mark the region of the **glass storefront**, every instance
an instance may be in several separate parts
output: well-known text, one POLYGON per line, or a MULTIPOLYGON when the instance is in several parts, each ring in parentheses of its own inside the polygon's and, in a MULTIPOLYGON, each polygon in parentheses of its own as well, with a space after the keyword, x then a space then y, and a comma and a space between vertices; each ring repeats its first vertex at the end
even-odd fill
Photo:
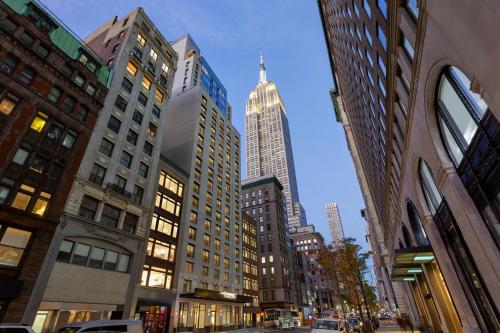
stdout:
POLYGON ((212 302, 209 300, 200 301, 194 302, 187 302, 185 301, 179 302, 174 332, 190 331, 197 329, 205 328, 209 332, 219 331, 243 327, 243 318, 247 321, 252 322, 252 314, 248 314, 249 316, 243 317, 242 309, 242 305, 226 304, 222 304, 219 302, 212 302))
POLYGON ((143 321, 144 329, 144 333, 168 333, 170 315, 171 307, 166 305, 151 305, 147 306, 139 306, 139 318, 143 321))

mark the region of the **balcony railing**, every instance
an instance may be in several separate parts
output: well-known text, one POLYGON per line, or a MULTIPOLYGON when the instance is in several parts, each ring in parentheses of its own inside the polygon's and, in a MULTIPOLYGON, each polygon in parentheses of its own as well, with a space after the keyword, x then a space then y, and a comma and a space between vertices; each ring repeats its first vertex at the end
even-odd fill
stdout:
POLYGON ((116 184, 112 183, 107 183, 106 185, 106 189, 110 190, 116 193, 126 197, 129 199, 132 199, 132 194, 123 188, 116 184))

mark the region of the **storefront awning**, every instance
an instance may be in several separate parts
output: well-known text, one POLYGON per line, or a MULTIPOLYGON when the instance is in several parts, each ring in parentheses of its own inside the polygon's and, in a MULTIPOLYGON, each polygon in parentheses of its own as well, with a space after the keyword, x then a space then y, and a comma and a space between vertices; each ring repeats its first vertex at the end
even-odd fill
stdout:
POLYGON ((400 264, 398 265, 393 265, 392 268, 392 275, 398 276, 409 275, 407 276, 412 276, 415 274, 420 274, 423 272, 422 268, 420 264, 400 264))
POLYGON ((391 281, 404 282, 413 282, 416 280, 415 276, 401 275, 392 275, 391 277, 391 281))
POLYGON ((431 246, 419 246, 421 247, 416 247, 397 249, 395 250, 394 263, 395 265, 414 264, 422 264, 429 263, 435 260, 435 257, 431 246))

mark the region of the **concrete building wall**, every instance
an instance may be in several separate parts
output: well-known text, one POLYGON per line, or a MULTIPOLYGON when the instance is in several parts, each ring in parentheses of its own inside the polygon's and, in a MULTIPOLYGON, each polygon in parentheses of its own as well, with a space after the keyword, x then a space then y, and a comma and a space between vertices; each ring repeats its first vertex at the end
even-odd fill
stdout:
POLYGON ((206 70, 208 65, 190 36, 186 35, 173 42, 173 48, 179 53, 178 70, 174 80, 174 95, 169 110, 163 150, 164 155, 189 173, 190 177, 186 185, 186 201, 179 232, 178 269, 178 278, 175 283, 177 292, 175 308, 174 329, 184 329, 205 328, 212 330, 228 327, 240 327, 243 322, 243 312, 242 283, 242 229, 239 205, 240 177, 240 140, 239 133, 231 123, 227 110, 221 110, 209 92, 201 84, 202 71, 206 70), (199 300, 200 293, 211 296, 199 300), (194 316, 194 311, 202 314, 194 316))
POLYGON ((258 262, 260 275, 259 284, 259 297, 262 309, 269 308, 286 308, 297 305, 295 297, 294 284, 293 260, 291 256, 291 251, 286 214, 285 198, 282 192, 283 188, 275 176, 270 175, 242 181, 242 210, 256 220, 258 237, 258 262))
MULTIPOLYGON (((412 222, 408 216, 407 202, 413 203, 439 265, 424 266, 424 274, 431 288, 430 295, 436 302, 441 319, 431 325, 437 330, 470 332, 498 330, 499 253, 495 232, 488 229, 487 221, 493 219, 479 206, 477 190, 482 191, 482 200, 486 200, 484 192, 498 193, 498 186, 481 179, 483 173, 488 173, 491 180, 498 179, 498 168, 485 165, 479 157, 482 151, 473 143, 465 148, 467 162, 456 167, 445 147, 438 121, 438 114, 443 107, 437 104, 439 80, 453 65, 464 74, 463 87, 453 89, 479 95, 488 108, 487 114, 475 123, 480 127, 489 126, 498 127, 499 112, 498 107, 499 90, 493 78, 498 72, 497 61, 498 45, 492 42, 499 30, 492 17, 500 8, 497 2, 470 3, 419 1, 395 7, 390 4, 386 10, 387 25, 382 25, 387 39, 386 47, 394 54, 386 63, 388 80, 382 79, 387 89, 388 134, 386 147, 391 156, 388 160, 386 181, 391 190, 378 205, 377 214, 387 222, 383 229, 384 242, 390 253, 389 270, 397 257, 404 237, 402 229, 405 224, 410 242, 409 247, 417 246, 417 236, 410 227, 412 222), (424 196, 420 176, 422 165, 425 161, 444 200, 438 213, 432 212, 424 196), (475 283, 467 282, 466 276, 481 276, 475 283), (445 294, 433 290, 433 284, 441 284, 445 294), (444 213, 453 226, 444 227, 444 213), (471 188, 469 174, 473 174, 475 188, 471 188), (479 170, 470 171, 470 165, 481 165, 479 170), (458 235, 452 243, 452 232, 458 235)), ((347 66, 340 66, 341 54, 333 50, 341 45, 333 41, 341 37, 332 27, 335 20, 327 5, 320 1, 332 61, 337 72, 345 77, 347 66)), ((423 317, 432 311, 432 306, 428 304, 420 310, 418 298, 424 284, 419 282, 405 286, 407 296, 415 296, 418 316, 423 317)), ((385 9, 368 0, 368 6, 378 23, 385 9)), ((353 98, 345 79, 340 79, 340 87, 348 100, 353 98)), ((363 21, 370 15, 359 1, 354 1, 363 21)), ((497 156, 498 143, 494 140, 481 149, 493 149, 489 156, 497 156)), ((368 145, 358 134, 356 141, 361 150, 371 151, 368 145)), ((362 127, 355 115, 349 115, 349 123, 355 127, 362 127)), ((368 171, 367 161, 362 161, 362 168, 368 171)), ((353 113, 354 107, 350 101, 348 113, 353 113)), ((492 130, 491 135, 498 136, 497 130, 492 130)), ((378 67, 375 73, 380 78, 378 67)))
MULTIPOLYGON (((81 289, 81 295, 71 292, 79 278, 68 274, 72 269, 62 270, 66 283, 58 285, 58 289, 50 289, 40 308, 40 320, 44 322, 43 330, 51 330, 69 321, 79 320, 72 316, 68 317, 60 313, 73 309, 81 316, 87 316, 89 311, 96 311, 98 319, 127 318, 133 315, 134 291, 142 271, 143 257, 156 194, 160 148, 163 137, 167 106, 175 68, 176 56, 169 44, 154 26, 142 9, 138 8, 127 16, 109 21, 86 39, 98 53, 105 58, 114 71, 106 98, 65 208, 64 223, 58 229, 51 245, 49 260, 45 262, 41 280, 53 287, 60 276, 51 272, 59 260, 67 266, 78 264, 80 270, 85 270, 88 277, 97 269, 114 271, 120 277, 117 284, 109 283, 107 291, 111 299, 118 300, 117 295, 123 295, 120 301, 110 307, 95 309, 89 298, 78 298, 86 291, 81 289), (77 259, 78 250, 91 245, 91 251, 105 250, 106 258, 117 255, 119 262, 116 266, 107 266, 106 261, 96 265, 91 259, 77 259), (90 202, 94 205, 90 210, 82 208, 90 202), (65 247, 70 247, 68 255, 62 256, 65 247), (102 173, 96 173, 97 167, 104 168, 102 173), (107 149, 103 149, 103 142, 108 142, 107 149), (53 304, 59 304, 59 309, 54 309, 53 304), (115 250, 116 246, 121 247, 121 251, 115 250), (128 284, 123 292, 125 280, 128 284), (69 295, 76 297, 70 301, 69 295)), ((85 284, 90 295, 96 291, 92 285, 85 284)))

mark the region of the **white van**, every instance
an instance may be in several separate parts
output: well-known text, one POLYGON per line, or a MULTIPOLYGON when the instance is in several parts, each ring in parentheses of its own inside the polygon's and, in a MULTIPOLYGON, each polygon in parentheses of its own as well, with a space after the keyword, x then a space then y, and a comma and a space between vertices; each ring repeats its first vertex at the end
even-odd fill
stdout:
POLYGON ((113 333, 143 333, 143 325, 141 320, 98 320, 94 321, 77 322, 63 326, 57 333, 73 333, 94 332, 98 332, 102 333, 106 332, 113 333))

